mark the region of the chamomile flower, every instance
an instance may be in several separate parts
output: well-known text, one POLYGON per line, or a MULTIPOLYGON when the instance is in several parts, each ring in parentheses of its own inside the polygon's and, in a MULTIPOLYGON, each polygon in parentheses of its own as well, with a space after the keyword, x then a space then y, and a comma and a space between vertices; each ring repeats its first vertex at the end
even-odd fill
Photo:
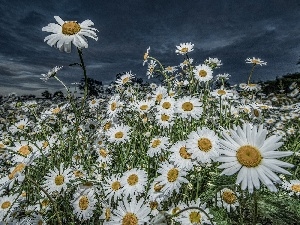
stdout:
POLYGON ((282 146, 283 142, 278 142, 282 137, 274 135, 266 138, 268 132, 262 125, 258 126, 248 124, 244 124, 242 128, 239 126, 230 131, 230 135, 225 132, 221 133, 224 139, 220 140, 221 149, 219 150, 222 155, 218 159, 218 161, 223 163, 217 168, 224 169, 220 175, 232 175, 238 172, 236 184, 241 184, 241 189, 243 190, 247 189, 251 194, 254 190, 254 188, 259 189, 260 187, 260 182, 267 186, 269 190, 275 192, 277 189, 273 182, 277 183, 281 183, 280 178, 273 172, 279 172, 283 174, 291 174, 280 167, 293 167, 292 164, 278 160, 277 158, 285 157, 294 153, 290 151, 275 151, 282 146))
POLYGON ((172 194, 174 192, 178 193, 182 184, 184 183, 188 183, 188 181, 185 177, 187 173, 185 170, 178 167, 172 164, 167 162, 163 162, 160 166, 160 167, 157 171, 160 175, 156 178, 153 181, 164 187, 160 190, 164 193, 164 195, 168 196, 172 194))
POLYGON ((261 65, 259 66, 265 65, 268 63, 263 61, 259 58, 252 57, 254 58, 250 59, 252 58, 248 58, 244 61, 246 61, 246 63, 250 63, 254 65, 261 65))
POLYGON ((14 135, 17 131, 21 131, 25 130, 29 127, 30 123, 28 120, 28 118, 24 118, 17 122, 13 125, 9 127, 9 129, 14 135))
POLYGON ((132 80, 135 76, 130 72, 132 71, 128 72, 127 72, 121 76, 118 80, 114 81, 118 84, 116 85, 124 85, 128 83, 132 82, 132 80))
POLYGON ((234 95, 232 91, 230 90, 228 90, 223 87, 222 87, 218 89, 216 89, 213 91, 211 93, 212 96, 218 98, 225 99, 229 99, 233 98, 234 95))
POLYGON ((175 50, 175 54, 176 52, 178 56, 180 54, 183 55, 184 55, 188 53, 193 51, 194 44, 191 44, 191 42, 187 43, 180 43, 180 45, 175 47, 178 48, 175 50))
POLYGON ((147 152, 147 155, 151 157, 155 157, 154 156, 159 154, 168 147, 169 142, 169 138, 167 137, 161 137, 157 136, 153 138, 152 139, 150 142, 149 148, 147 152))
POLYGON ((210 81, 213 77, 213 71, 210 66, 203 64, 200 65, 195 67, 194 71, 193 69, 194 76, 199 82, 203 81, 204 82, 210 81))
POLYGON ((44 77, 40 78, 40 79, 46 82, 47 81, 52 77, 56 76, 57 72, 63 68, 63 66, 59 67, 60 66, 56 66, 50 70, 45 74, 40 74, 44 77))
POLYGON ((130 138, 130 133, 131 128, 129 126, 125 125, 117 125, 111 128, 106 132, 106 136, 108 137, 108 141, 112 143, 118 143, 116 144, 123 143, 127 142, 130 138))
POLYGON ((144 198, 140 198, 137 202, 136 197, 132 196, 130 203, 128 200, 124 198, 123 202, 119 202, 117 207, 116 209, 112 211, 112 213, 110 221, 105 224, 112 225, 117 225, 124 224, 137 225, 148 224, 150 220, 150 213, 151 209, 147 206, 149 205, 144 204, 144 198))
POLYGON ((159 103, 161 102, 161 100, 167 97, 168 97, 168 93, 166 88, 164 86, 158 85, 160 86, 156 86, 156 87, 153 91, 153 92, 152 96, 155 101, 159 103))
POLYGON ((58 24, 51 23, 47 26, 42 28, 42 32, 43 31, 54 33, 46 37, 45 37, 44 41, 47 41, 47 44, 51 46, 51 47, 55 45, 60 51, 64 51, 70 54, 71 50, 71 42, 79 49, 88 47, 88 42, 85 36, 89 37, 97 41, 98 39, 95 31, 99 31, 97 29, 89 27, 95 24, 90 20, 86 20, 81 23, 77 23, 76 21, 64 21, 58 16, 54 16, 54 17, 58 24))
POLYGON ((221 61, 222 60, 220 60, 217 58, 210 58, 210 56, 208 60, 207 58, 204 62, 205 64, 209 66, 213 69, 220 68, 221 65, 223 65, 221 61))
POLYGON ((284 181, 282 185, 282 188, 288 191, 289 191, 289 195, 291 196, 293 195, 300 196, 300 180, 291 180, 288 182, 289 181, 284 181))
POLYGON ((238 196, 240 195, 236 192, 232 191, 232 190, 227 188, 223 188, 220 192, 217 193, 217 206, 219 207, 223 207, 227 210, 228 214, 231 210, 236 210, 236 206, 237 208, 239 205, 238 196))
POLYGON ((169 96, 168 97, 162 98, 159 103, 156 107, 157 111, 163 113, 172 113, 174 112, 175 102, 176 102, 174 98, 169 96))
POLYGON ((60 193, 63 189, 64 191, 67 189, 67 185, 74 177, 73 172, 71 168, 68 168, 64 169, 64 167, 63 163, 61 163, 59 169, 55 168, 48 173, 45 177, 45 181, 43 187, 50 193, 56 192, 60 193))
POLYGON ((141 101, 137 101, 134 105, 137 111, 142 114, 146 113, 151 109, 154 104, 154 101, 152 100, 139 100, 141 101))
POLYGON ((12 188, 15 182, 16 181, 21 182, 24 180, 25 176, 25 174, 23 173, 27 164, 23 162, 17 163, 14 167, 10 168, 9 173, 7 176, 4 176, 0 178, 0 191, 7 187, 10 189, 12 188))
POLYGON ((162 113, 164 112, 158 112, 155 117, 156 119, 157 125, 164 128, 171 128, 169 127, 173 126, 174 122, 174 118, 175 118, 173 113, 167 113, 169 112, 162 113))
POLYGON ((9 147, 7 148, 15 152, 14 157, 13 155, 12 161, 16 163, 21 162, 32 162, 33 158, 34 160, 34 155, 36 154, 37 150, 36 146, 32 144, 27 141, 22 141, 18 142, 14 142, 15 147, 9 147))
POLYGON ((203 111, 202 107, 202 103, 200 102, 198 98, 194 97, 187 96, 177 99, 177 100, 175 104, 175 112, 179 114, 179 117, 184 118, 189 118, 191 117, 195 119, 199 119, 201 116, 203 111))
POLYGON ((93 215, 93 212, 96 208, 97 199, 96 198, 93 189, 78 189, 75 193, 74 192, 72 204, 74 209, 73 208, 73 213, 81 220, 86 220, 90 219, 93 215))
POLYGON ((18 196, 19 195, 5 195, 1 197, 0 198, 0 221, 4 221, 4 218, 6 215, 6 219, 10 218, 10 214, 13 210, 14 208, 18 207, 19 204, 18 203, 16 200, 18 196))
POLYGON ((150 60, 150 63, 149 61, 148 66, 146 74, 148 77, 149 80, 152 76, 153 77, 154 70, 157 64, 156 63, 154 60, 150 60))
POLYGON ((92 109, 96 109, 99 105, 101 101, 100 99, 94 98, 90 100, 89 100, 88 104, 91 110, 92 109))
POLYGON ((178 141, 172 145, 172 146, 167 150, 172 153, 169 157, 169 160, 174 163, 174 165, 178 166, 178 167, 186 170, 187 171, 191 170, 193 168, 194 164, 194 163, 191 156, 192 154, 187 151, 187 142, 185 141, 178 141))
POLYGON ((107 104, 107 111, 106 113, 110 116, 108 117, 112 117, 116 116, 123 104, 122 103, 120 99, 120 96, 119 95, 115 95, 111 97, 107 104))
POLYGON ((120 198, 123 192, 123 188, 121 184, 121 181, 120 174, 113 174, 108 177, 105 177, 105 182, 104 180, 103 186, 104 192, 106 197, 104 198, 110 202, 117 202, 118 198, 120 198))
POLYGON ((187 146, 187 151, 192 155, 191 157, 201 163, 210 163, 216 159, 219 155, 219 147, 218 143, 219 141, 218 137, 213 130, 210 130, 210 129, 206 127, 201 127, 203 128, 197 127, 197 131, 193 131, 188 135, 187 146))
POLYGON ((144 170, 135 168, 132 169, 127 171, 126 171, 122 177, 121 178, 121 186, 123 186, 123 192, 124 196, 135 196, 144 192, 145 188, 145 187, 147 184, 147 174, 144 170))

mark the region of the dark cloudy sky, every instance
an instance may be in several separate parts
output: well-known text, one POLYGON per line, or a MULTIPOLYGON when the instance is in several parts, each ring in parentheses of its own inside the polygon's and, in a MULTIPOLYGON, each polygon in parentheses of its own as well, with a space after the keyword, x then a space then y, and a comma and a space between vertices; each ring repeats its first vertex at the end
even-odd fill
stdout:
POLYGON ((70 0, 49 0, 45 1, 37 0, 1 0, 0 9, 0 24, 1 28, 0 37, 0 94, 7 94, 13 92, 20 94, 29 93, 38 94, 47 89, 51 92, 62 89, 61 85, 55 80, 50 80, 46 83, 39 79, 41 75, 55 66, 65 66, 58 76, 69 86, 74 82, 78 82, 83 76, 79 69, 67 67, 70 63, 79 62, 79 58, 75 47, 69 55, 47 45, 43 40, 49 33, 42 31, 42 27, 46 26, 50 23, 56 23, 54 16, 59 16, 64 20, 74 20, 80 23, 86 19, 92 20, 98 30, 98 41, 89 38, 89 48, 83 50, 88 76, 107 84, 114 80, 116 74, 129 71, 146 80, 146 66, 143 67, 143 55, 147 48, 151 47, 151 55, 157 58, 166 66, 175 66, 182 62, 183 56, 175 54, 176 45, 187 42, 193 42, 195 50, 189 56, 195 60, 196 65, 202 64, 207 57, 216 57, 222 60, 223 66, 214 72, 214 76, 220 73, 229 73, 231 77, 231 83, 245 82, 252 66, 244 62, 247 57, 257 57, 267 62, 267 66, 257 67, 252 78, 259 80, 269 80, 288 73, 299 72, 300 66, 296 65, 300 56, 300 0, 221 0, 217 1, 201 0, 111 0, 86 0, 82 1, 70 0))

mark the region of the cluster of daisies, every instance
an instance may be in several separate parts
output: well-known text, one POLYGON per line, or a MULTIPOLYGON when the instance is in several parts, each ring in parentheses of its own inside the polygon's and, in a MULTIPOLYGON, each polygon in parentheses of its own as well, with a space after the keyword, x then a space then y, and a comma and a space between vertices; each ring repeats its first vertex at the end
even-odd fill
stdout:
MULTIPOLYGON (((185 57, 180 65, 163 67, 161 63, 150 55, 150 46, 144 56, 143 64, 148 66, 147 73, 148 78, 163 76, 165 80, 160 84, 142 85, 134 82, 135 75, 130 71, 121 75, 111 87, 113 91, 102 98, 91 97, 86 101, 74 98, 69 101, 59 100, 55 102, 34 100, 22 102, 11 101, 5 104, 7 115, 1 127, 1 160, 5 162, 6 168, 0 168, 0 220, 7 223, 22 224, 126 224, 130 225, 147 224, 168 224, 172 221, 177 224, 217 224, 220 214, 216 220, 216 212, 223 212, 224 219, 230 219, 231 215, 236 215, 247 193, 251 196, 256 191, 274 192, 286 190, 293 197, 298 197, 300 193, 300 181, 296 179, 282 181, 281 176, 297 176, 292 173, 293 164, 285 161, 286 157, 293 155, 298 158, 300 153, 283 149, 282 135, 278 132, 280 115, 275 112, 284 113, 285 120, 299 121, 299 107, 281 108, 273 105, 269 97, 258 95, 260 88, 251 82, 232 89, 225 85, 231 75, 225 73, 214 76, 214 72, 222 66, 221 60, 214 58, 206 59, 201 65, 193 65, 194 60, 186 55, 192 52, 194 45, 190 43, 181 43, 174 52, 185 57), (272 130, 271 124, 277 124, 278 128, 272 130)), ((96 29, 91 27, 93 23, 89 19, 79 24, 75 21, 64 21, 56 15, 57 24, 51 23, 42 30, 53 33, 45 38, 48 44, 68 53, 71 52, 72 43, 80 50, 88 47, 86 36, 97 40, 96 29)), ((42 75, 43 80, 49 82, 54 78, 63 83, 58 76, 63 67, 55 67, 47 73, 42 75)), ((299 127, 294 127, 292 122, 288 127, 282 124, 282 130, 291 136, 295 135, 299 127)), ((249 58, 245 60, 254 66, 267 64, 259 58, 249 58)), ((289 96, 292 101, 296 96, 289 96)))

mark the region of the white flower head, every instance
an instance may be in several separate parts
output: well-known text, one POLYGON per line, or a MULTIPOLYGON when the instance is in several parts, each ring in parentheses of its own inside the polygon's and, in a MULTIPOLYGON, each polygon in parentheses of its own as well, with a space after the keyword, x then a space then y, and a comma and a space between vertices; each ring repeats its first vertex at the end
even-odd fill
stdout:
POLYGON ((175 47, 178 48, 174 51, 177 53, 178 56, 179 54, 184 55, 194 50, 194 48, 193 50, 194 44, 191 44, 191 42, 187 43, 180 43, 180 45, 175 47))

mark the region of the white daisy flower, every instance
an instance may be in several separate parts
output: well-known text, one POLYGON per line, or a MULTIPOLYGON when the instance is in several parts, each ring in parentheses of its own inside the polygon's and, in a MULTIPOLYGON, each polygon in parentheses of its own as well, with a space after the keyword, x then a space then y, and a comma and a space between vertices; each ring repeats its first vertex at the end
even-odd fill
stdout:
POLYGON ((246 61, 246 63, 250 63, 256 65, 261 65, 259 66, 265 65, 268 63, 263 61, 259 58, 252 57, 254 58, 250 59, 252 58, 248 58, 244 61, 246 61))
POLYGON ((125 142, 129 141, 130 137, 130 132, 131 128, 129 126, 125 125, 117 125, 109 129, 106 133, 107 137, 108 137, 108 141, 112 143, 117 143, 117 144, 121 143, 125 143, 125 142))
POLYGON ((183 70, 184 68, 185 67, 192 64, 194 60, 191 58, 187 59, 185 59, 181 64, 180 62, 180 66, 183 70))
POLYGON ((150 45, 147 49, 146 53, 144 53, 143 59, 144 59, 143 63, 143 67, 147 61, 149 57, 150 45))
POLYGON ((186 170, 187 171, 191 170, 193 168, 194 164, 194 163, 192 160, 192 154, 187 151, 187 142, 185 141, 178 141, 172 145, 168 151, 172 153, 169 157, 169 160, 174 163, 174 165, 178 166, 178 167, 186 170))
POLYGON ((210 219, 214 217, 210 214, 209 215, 209 210, 210 209, 206 208, 206 203, 201 204, 200 198, 195 201, 192 201, 187 204, 187 207, 198 207, 205 211, 207 213, 205 214, 205 213, 199 210, 195 209, 189 209, 181 213, 177 219, 176 220, 182 224, 188 225, 203 224, 212 224, 210 220, 210 219), (208 218, 206 214, 210 217, 208 218))
POLYGON ((176 52, 178 56, 180 54, 183 55, 184 55, 188 53, 193 51, 194 44, 191 44, 191 42, 187 43, 180 43, 180 45, 175 47, 178 48, 175 50, 175 54, 176 52))
POLYGON ((123 192, 123 188, 121 184, 121 179, 119 174, 113 174, 105 178, 105 182, 103 183, 103 187, 105 195, 106 197, 104 198, 110 202, 117 202, 118 198, 120 198, 123 192))
POLYGON ((152 76, 153 77, 154 70, 157 64, 156 63, 154 60, 150 60, 150 62, 148 64, 148 68, 146 74, 148 77, 149 80, 152 76))
POLYGON ((120 100, 120 96, 119 95, 115 95, 111 97, 107 104, 107 109, 106 113, 110 116, 108 117, 113 117, 117 115, 118 112, 120 112, 120 108, 121 108, 123 104, 122 103, 120 100))
POLYGON ((168 97, 162 98, 159 103, 156 107, 157 111, 163 113, 172 113, 174 112, 175 102, 176 102, 174 98, 169 96, 168 97))
POLYGON ((135 196, 144 192, 145 191, 145 187, 147 184, 147 174, 144 170, 135 168, 134 167, 133 169, 126 171, 122 177, 121 178, 121 186, 123 186, 123 192, 124 196, 135 196))
POLYGON ((95 24, 90 20, 86 20, 81 23, 77 23, 76 21, 64 21, 58 16, 53 16, 58 23, 58 24, 51 23, 47 26, 42 28, 42 32, 43 31, 54 33, 45 38, 44 41, 47 41, 47 44, 51 46, 51 47, 55 45, 60 51, 64 51, 70 54, 71 50, 71 42, 79 49, 88 47, 88 42, 85 36, 89 37, 97 41, 98 39, 95 31, 99 31, 97 29, 89 27, 95 24))
POLYGON ((275 151, 282 146, 283 142, 278 142, 282 137, 274 135, 266 139, 267 131, 262 125, 258 126, 248 124, 244 124, 243 127, 234 127, 234 130, 230 130, 230 135, 225 132, 221 133, 224 139, 220 141, 221 150, 219 150, 222 155, 218 159, 218 161, 224 163, 217 168, 224 169, 220 175, 232 175, 238 172, 236 184, 241 184, 242 190, 248 189, 251 194, 255 188, 260 189, 260 182, 267 186, 269 190, 275 192, 277 189, 273 182, 277 183, 281 183, 280 178, 273 172, 278 172, 282 174, 287 174, 291 175, 290 173, 280 167, 293 167, 293 165, 279 160, 277 158, 285 157, 294 153, 290 151, 275 151))
POLYGON ((6 216, 6 219, 10 218, 10 215, 14 208, 15 210, 16 206, 17 208, 19 204, 16 200, 18 196, 19 195, 8 195, 10 196, 5 195, 1 197, 0 198, 0 221, 4 221, 4 217, 6 216))
POLYGON ((145 204, 144 203, 144 199, 140 198, 138 202, 134 196, 133 195, 130 202, 129 203, 125 197, 123 200, 123 202, 119 202, 117 208, 111 213, 113 214, 109 222, 106 223, 109 225, 118 225, 122 224, 139 225, 148 224, 150 219, 150 213, 151 209, 145 204))
POLYGON ((210 128, 205 127, 201 128, 199 127, 198 126, 197 131, 193 131, 188 135, 187 146, 188 152, 192 154, 192 156, 191 157, 201 163, 210 163, 216 159, 219 155, 218 137, 213 130, 208 129, 210 128))
POLYGON ((220 60, 217 58, 210 58, 210 56, 208 60, 207 58, 204 62, 205 64, 209 66, 213 69, 220 68, 221 65, 223 65, 221 61, 222 60, 220 60))
POLYGON ((160 174, 156 179, 155 177, 154 182, 156 182, 164 187, 160 190, 165 194, 163 195, 169 196, 174 192, 178 193, 182 183, 188 183, 188 180, 184 177, 188 173, 184 170, 174 165, 167 162, 163 162, 160 166, 160 168, 156 171, 160 174))
POLYGON ((63 68, 63 66, 59 67, 60 66, 56 66, 50 70, 45 74, 40 74, 44 77, 40 78, 40 79, 46 82, 47 81, 52 77, 56 76, 57 72, 63 68))
POLYGON ((19 183, 23 181, 25 177, 24 171, 27 164, 23 162, 20 162, 10 169, 10 173, 6 176, 4 176, 1 178, 0 179, 0 191, 7 187, 10 189, 12 188, 15 182, 16 181, 20 182, 19 183))
POLYGON ((300 196, 300 180, 291 180, 288 182, 289 181, 284 181, 282 185, 282 188, 286 189, 285 190, 289 191, 289 195, 291 196, 293 195, 300 196))
POLYGON ((175 112, 178 113, 179 113, 179 117, 184 118, 189 118, 191 117, 195 119, 199 119, 201 117, 203 110, 201 106, 202 106, 202 104, 199 100, 199 99, 195 97, 186 96, 176 100, 176 104, 175 102, 175 112))
POLYGON ((74 180, 73 172, 71 168, 64 169, 64 166, 62 162, 59 169, 55 168, 48 173, 45 177, 43 188, 45 188, 49 193, 58 192, 60 193, 63 189, 64 191, 67 189, 67 185, 73 178, 74 180))
POLYGON ((150 142, 149 148, 147 152, 147 155, 151 157, 155 157, 153 156, 158 155, 163 151, 161 150, 165 150, 168 146, 169 142, 169 138, 167 137, 161 137, 157 136, 153 138, 152 139, 150 142))
POLYGON ((194 76, 199 82, 203 81, 204 82, 210 81, 213 77, 213 70, 208 66, 204 64, 202 64, 200 65, 195 67, 194 71, 193 69, 194 76))
POLYGON ((158 126, 165 128, 171 128, 169 127, 173 126, 174 122, 174 114, 165 112, 166 113, 160 112, 155 115, 156 121, 158 126))
POLYGON ((90 219, 93 215, 93 212, 96 208, 97 199, 95 197, 94 191, 93 189, 89 189, 81 190, 83 189, 78 189, 75 193, 74 192, 72 204, 74 209, 73 208, 73 213, 81 220, 86 220, 90 219))
POLYGON ((133 81, 131 80, 136 77, 130 72, 132 71, 128 72, 127 72, 121 76, 118 80, 114 81, 118 84, 116 85, 124 85, 133 81))
POLYGON ((28 121, 28 118, 24 118, 17 122, 13 125, 9 127, 9 130, 14 134, 18 131, 22 131, 27 129, 29 127, 30 123, 30 121, 28 121))
POLYGON ((229 99, 233 98, 234 95, 232 91, 230 90, 228 90, 223 87, 222 87, 218 89, 216 89, 213 91, 211 93, 212 96, 218 98, 225 99, 229 99))
POLYGON ((232 191, 232 190, 227 188, 223 188, 220 192, 217 193, 217 205, 218 207, 222 207, 226 209, 228 213, 232 210, 236 210, 236 206, 237 208, 239 205, 238 196, 240 195, 236 192, 232 191))
POLYGON ((167 89, 163 86, 159 85, 160 86, 156 86, 156 87, 153 91, 153 92, 152 96, 156 102, 159 102, 164 98, 168 97, 168 93, 167 89))

